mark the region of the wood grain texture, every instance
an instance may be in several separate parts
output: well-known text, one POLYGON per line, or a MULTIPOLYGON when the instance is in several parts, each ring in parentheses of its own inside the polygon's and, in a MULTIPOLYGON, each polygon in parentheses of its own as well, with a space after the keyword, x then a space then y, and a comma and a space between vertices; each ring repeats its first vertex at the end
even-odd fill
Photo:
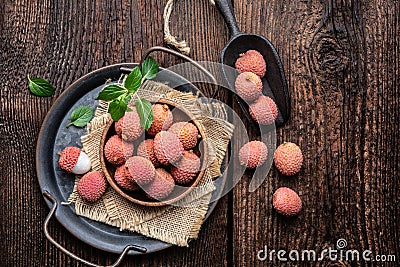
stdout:
MULTIPOLYGON (((398 194, 399 182, 398 178, 399 154, 398 124, 393 122, 400 110, 398 64, 399 34, 398 1, 378 1, 372 2, 354 1, 235 1, 235 9, 241 30, 265 35, 276 45, 284 64, 292 98, 292 111, 290 124, 277 131, 278 142, 291 141, 300 144, 304 154, 304 164, 299 176, 292 178, 283 178, 273 168, 263 187, 254 194, 247 193, 247 179, 234 192, 234 261, 239 266, 265 266, 266 262, 257 261, 257 251, 267 246, 269 250, 322 249, 334 246, 339 238, 346 238, 349 248, 362 250, 369 249, 375 254, 395 254, 398 260, 399 233, 398 194), (298 218, 286 219, 276 214, 272 209, 272 193, 280 186, 287 186, 298 192, 303 201, 304 209, 298 218)), ((314 264, 322 267, 328 264, 367 265, 366 262, 325 262, 314 264)), ((310 266, 310 262, 297 262, 287 265, 300 266, 310 266)), ((273 261, 267 264, 277 266, 281 263, 274 257, 273 261)))
MULTIPOLYGON (((283 62, 291 96, 292 111, 290 123, 277 131, 277 142, 292 141, 300 145, 304 153, 304 165, 299 175, 293 178, 284 178, 273 168, 262 186, 254 193, 247 192, 252 172, 246 172, 242 180, 229 195, 222 199, 200 233, 200 237, 187 248, 174 247, 160 253, 129 258, 123 262, 128 266, 282 266, 278 260, 260 262, 256 253, 266 245, 269 249, 322 249, 335 246, 337 238, 346 238, 349 248, 362 250, 369 249, 374 254, 395 254, 398 263, 400 259, 399 195, 400 185, 400 138, 399 134, 400 104, 400 2, 395 0, 360 1, 352 0, 261 1, 233 0, 233 5, 240 30, 265 35, 276 47, 283 62), (276 214, 271 205, 272 194, 280 186, 287 186, 298 192, 303 201, 304 209, 298 218, 286 219, 276 214)), ((6 0, 0 3, 0 194, 1 242, 0 254, 2 266, 81 266, 59 251, 45 239, 42 228, 48 209, 42 198, 36 176, 34 155, 37 137, 43 119, 55 100, 69 84, 83 75, 102 66, 122 62, 138 62, 146 49, 163 43, 162 16, 165 0, 69 1, 6 0), (26 75, 46 78, 57 87, 56 94, 48 98, 35 97, 28 92, 26 75)), ((220 62, 220 52, 230 37, 221 17, 209 1, 188 0, 175 2, 170 31, 190 43, 192 59, 220 62)), ((118 257, 90 247, 72 236, 55 220, 51 225, 51 234, 65 247, 83 257, 101 265, 110 264, 118 257)), ((364 262, 324 262, 312 264, 318 266, 381 266, 364 262)), ((164 67, 183 62, 167 55, 158 54, 155 57, 164 67)), ((225 91, 221 91, 217 98, 231 104, 240 116, 241 112, 225 91)), ((257 139, 257 132, 246 122, 250 138, 257 139)), ((201 89, 209 96, 214 92, 212 87, 202 85, 201 89)), ((310 262, 285 263, 290 266, 310 266, 310 262)), ((384 266, 397 266, 395 262, 384 266)))

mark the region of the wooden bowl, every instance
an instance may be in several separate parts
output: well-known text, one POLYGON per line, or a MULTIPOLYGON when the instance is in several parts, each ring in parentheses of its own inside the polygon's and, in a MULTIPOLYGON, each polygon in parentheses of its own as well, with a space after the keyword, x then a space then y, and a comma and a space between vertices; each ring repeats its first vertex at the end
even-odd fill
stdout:
MULTIPOLYGON (((207 147, 204 142, 200 142, 205 136, 203 128, 195 118, 185 109, 181 107, 177 107, 173 102, 164 99, 160 99, 155 103, 168 105, 174 116, 174 123, 182 121, 192 122, 197 128, 201 137, 198 140, 197 146, 191 150, 200 157, 201 161, 200 170, 196 178, 194 179, 188 184, 184 186, 180 185, 175 187, 171 194, 161 201, 149 198, 141 188, 134 191, 128 191, 121 188, 115 181, 114 176, 116 166, 110 163, 105 159, 104 152, 104 146, 110 137, 116 134, 114 127, 115 121, 110 121, 105 128, 101 139, 100 150, 100 160, 102 169, 109 183, 115 191, 128 200, 134 203, 145 206, 157 207, 169 205, 182 199, 186 196, 196 187, 203 176, 205 171, 205 166, 207 162, 207 147)), ((143 136, 134 142, 135 151, 133 155, 136 155, 137 148, 141 141, 148 137, 146 133, 143 139, 143 136)), ((169 167, 162 166, 169 172, 169 167)))

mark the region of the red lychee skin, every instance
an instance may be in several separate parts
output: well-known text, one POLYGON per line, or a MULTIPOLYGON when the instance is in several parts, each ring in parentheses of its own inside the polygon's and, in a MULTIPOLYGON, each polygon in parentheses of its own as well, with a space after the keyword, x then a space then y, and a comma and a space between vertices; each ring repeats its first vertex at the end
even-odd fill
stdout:
POLYGON ((141 125, 140 118, 135 108, 133 108, 132 111, 126 112, 124 116, 119 120, 115 123, 115 130, 118 135, 124 140, 128 142, 132 142, 136 140, 143 134, 144 130, 141 125))
POLYGON ((154 151, 154 140, 152 139, 146 139, 140 143, 137 149, 137 156, 140 156, 149 159, 155 167, 157 167, 161 165, 161 164, 156 157, 154 151))
POLYGON ((124 121, 125 119, 125 114, 124 116, 119 119, 119 120, 115 122, 114 127, 116 133, 120 136, 121 136, 123 128, 124 121))
POLYGON ((257 141, 252 141, 247 143, 240 149, 239 154, 239 160, 241 165, 245 166, 250 169, 253 169, 258 167, 265 163, 267 159, 268 155, 268 151, 267 147, 263 142, 257 141))
POLYGON ((173 191, 175 184, 174 180, 171 175, 165 170, 161 168, 157 168, 159 169, 156 169, 156 176, 152 182, 144 188, 144 190, 148 196, 148 197, 153 199, 160 200, 166 198, 173 191))
POLYGON ((235 86, 237 94, 243 99, 246 101, 253 101, 257 99, 262 94, 262 90, 263 86, 260 77, 255 74, 251 72, 244 72, 240 74, 239 74, 235 82, 235 86))
POLYGON ((105 192, 107 187, 107 183, 104 174, 98 171, 92 171, 94 172, 89 172, 82 177, 78 182, 77 187, 77 191, 81 198, 88 202, 95 202, 99 200, 103 195, 105 192))
POLYGON ((177 122, 172 125, 168 130, 168 131, 173 133, 177 135, 185 150, 188 150, 196 146, 198 140, 199 132, 197 128, 193 123, 187 122, 177 122))
POLYGON ((276 150, 274 154, 274 163, 277 168, 283 175, 288 176, 292 176, 299 172, 301 168, 303 161, 303 156, 300 147, 293 143, 289 142, 285 142, 279 146, 276 150))
POLYGON ((176 163, 175 166, 171 166, 171 173, 173 177, 177 184, 184 185, 190 183, 197 175, 200 169, 200 159, 197 155, 192 152, 188 151, 184 151, 181 160, 176 163))
POLYGON ((166 165, 172 164, 179 160, 182 156, 184 150, 182 144, 179 140, 178 135, 166 131, 162 131, 156 135, 154 139, 154 151, 156 156, 158 160, 161 164, 166 165))
POLYGON ((240 55, 235 64, 236 69, 240 72, 251 72, 257 75, 261 78, 265 76, 266 70, 266 63, 263 57, 258 51, 254 50, 249 50, 245 53, 240 55))
POLYGON ((136 183, 131 181, 127 176, 126 172, 126 168, 125 165, 122 165, 117 167, 114 176, 114 178, 117 184, 122 188, 128 191, 133 191, 138 189, 139 187, 136 183))
POLYGON ((153 165, 150 160, 147 159, 139 156, 133 156, 126 161, 125 165, 127 173, 126 177, 132 182, 136 182, 139 186, 142 186, 148 184, 154 180, 155 176, 155 169, 153 165))
POLYGON ((60 157, 58 163, 60 168, 67 172, 67 173, 71 173, 77 162, 81 151, 81 149, 77 147, 68 146, 70 147, 66 147, 60 154, 60 157))
POLYGON ((277 119, 278 115, 278 109, 274 101, 270 98, 266 96, 260 96, 256 101, 249 106, 249 111, 253 119, 260 124, 265 125, 269 125, 273 123, 277 119))
POLYGON ((129 158, 133 153, 134 147, 133 143, 129 143, 122 140, 118 135, 114 135, 107 141, 105 146, 104 149, 104 154, 108 162, 115 165, 120 165, 125 163, 127 158, 129 158))
POLYGON ((153 121, 150 128, 146 131, 149 135, 154 136, 158 133, 163 130, 168 130, 168 128, 172 125, 173 121, 173 115, 168 106, 169 105, 155 104, 152 106, 153 112, 153 121))
POLYGON ((296 192, 289 188, 285 187, 280 187, 282 188, 277 189, 273 195, 273 206, 278 213, 285 216, 294 216, 298 214, 302 209, 302 202, 300 198, 296 192))

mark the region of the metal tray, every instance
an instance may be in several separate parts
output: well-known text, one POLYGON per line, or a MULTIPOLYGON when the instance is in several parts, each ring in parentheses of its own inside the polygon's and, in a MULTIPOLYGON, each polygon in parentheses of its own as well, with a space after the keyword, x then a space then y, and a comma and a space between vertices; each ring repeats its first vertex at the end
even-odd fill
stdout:
MULTIPOLYGON (((69 120, 70 115, 73 109, 81 105, 97 106, 96 97, 107 79, 118 80, 122 74, 139 64, 133 63, 124 63, 105 67, 92 72, 79 79, 66 89, 56 101, 47 115, 43 123, 38 140, 36 154, 36 165, 39 184, 47 205, 51 210, 44 223, 44 232, 49 241, 65 253, 86 264, 96 266, 76 256, 57 243, 49 234, 47 229, 49 221, 53 215, 75 237, 88 244, 103 251, 122 254, 114 265, 119 263, 125 255, 133 255, 156 252, 172 246, 172 245, 161 241, 145 237, 141 234, 125 231, 121 231, 117 228, 76 215, 73 205, 59 205, 67 200, 74 187, 74 175, 65 173, 58 168, 58 152, 68 145, 81 146, 80 137, 86 133, 85 128, 65 127, 69 120)), ((184 84, 174 89, 186 92, 199 93, 198 89, 192 84, 176 73, 160 68, 161 71, 155 80, 160 82, 184 84)), ((214 194, 220 194, 225 184, 226 178, 217 180, 220 181, 214 194)), ((216 207, 217 201, 211 203, 207 212, 206 219, 216 207)), ((175 54, 167 49, 157 47, 152 49, 175 54)))

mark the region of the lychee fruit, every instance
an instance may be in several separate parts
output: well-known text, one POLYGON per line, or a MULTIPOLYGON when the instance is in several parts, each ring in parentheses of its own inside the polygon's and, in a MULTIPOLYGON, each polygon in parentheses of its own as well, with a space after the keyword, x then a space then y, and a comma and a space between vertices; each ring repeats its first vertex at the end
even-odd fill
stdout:
POLYGON ((175 123, 170 127, 168 131, 173 133, 177 135, 185 150, 189 150, 197 145, 198 138, 199 136, 199 132, 197 128, 193 123, 187 122, 178 122, 176 123, 175 123))
POLYGON ((60 157, 58 163, 60 168, 69 173, 78 174, 83 174, 87 172, 91 169, 91 162, 89 158, 81 149, 77 147, 69 146, 64 149, 61 153, 59 153, 60 157))
POLYGON ((169 173, 165 170, 161 168, 157 168, 156 171, 156 175, 153 181, 148 185, 144 187, 144 190, 148 196, 149 197, 153 199, 160 200, 166 198, 173 191, 175 184, 174 180, 171 175, 170 173, 169 173))
POLYGON ((240 55, 240 56, 236 61, 235 66, 238 71, 242 73, 243 72, 251 72, 257 75, 261 78, 265 75, 266 71, 266 63, 263 57, 258 51, 254 50, 249 50, 245 53, 240 55))
POLYGON ((114 175, 114 178, 117 184, 122 188, 128 191, 133 191, 138 189, 140 187, 135 183, 137 182, 132 182, 131 179, 128 178, 127 171, 125 165, 122 165, 117 167, 114 175))
POLYGON ((278 109, 274 101, 269 97, 262 95, 254 102, 249 106, 249 111, 253 119, 260 124, 265 125, 269 125, 273 123, 277 119, 278 115, 278 109))
POLYGON ((148 184, 153 181, 153 180, 155 176, 155 169, 151 161, 143 157, 137 156, 133 156, 126 161, 125 165, 127 174, 126 175, 127 179, 132 182, 136 182, 139 186, 142 186, 148 184))
POLYGON ((110 137, 106 144, 104 148, 104 154, 106 158, 111 164, 118 165, 124 164, 127 158, 129 158, 133 153, 134 147, 133 143, 126 142, 121 139, 118 135, 113 135, 115 136, 110 137))
POLYGON ((143 134, 144 130, 141 125, 140 118, 136 110, 137 109, 132 109, 132 111, 126 112, 124 116, 115 123, 115 130, 118 135, 120 135, 123 140, 128 142, 132 142, 136 140, 143 134))
POLYGON ((253 101, 257 99, 262 94, 262 90, 263 86, 260 77, 255 74, 251 72, 244 72, 240 74, 239 74, 235 82, 236 91, 239 96, 246 101, 253 101))
POLYGON ((172 125, 173 121, 173 115, 168 106, 169 105, 163 104, 165 105, 159 104, 155 104, 152 106, 153 112, 153 121, 150 128, 146 131, 149 135, 154 136, 158 133, 163 130, 168 130, 168 128, 172 125))
POLYGON ((184 151, 183 154, 182 158, 173 166, 171 166, 171 173, 173 177, 177 184, 181 184, 182 185, 190 183, 197 175, 200 169, 200 158, 194 153, 190 151, 184 151))
POLYGON ((239 152, 239 160, 241 165, 245 166, 250 169, 253 169, 260 166, 266 162, 268 155, 268 151, 267 147, 263 142, 259 141, 251 141, 242 146, 242 147, 239 152))
POLYGON ((179 160, 182 156, 183 150, 184 150, 182 144, 179 139, 177 135, 171 132, 166 131, 162 131, 155 135, 154 142, 154 151, 157 158, 160 163, 164 165, 168 165, 174 163, 179 160))
POLYGON ((96 202, 102 197, 105 192, 107 187, 107 183, 104 174, 98 171, 94 171, 86 174, 78 181, 77 186, 77 191, 80 196, 86 201, 91 202, 96 202))
POLYGON ((140 143, 137 149, 137 156, 140 156, 149 159, 156 168, 162 164, 160 163, 155 155, 154 150, 154 140, 152 139, 146 139, 140 143))
POLYGON ((285 216, 294 216, 298 214, 301 210, 302 208, 302 202, 300 198, 296 192, 289 188, 285 187, 280 187, 282 188, 277 189, 273 195, 273 206, 278 213, 285 216))
POLYGON ((274 154, 274 161, 275 165, 280 172, 284 175, 288 176, 292 176, 299 172, 301 168, 303 161, 303 156, 300 147, 295 144, 291 142, 285 142, 279 146, 276 150, 274 154))

